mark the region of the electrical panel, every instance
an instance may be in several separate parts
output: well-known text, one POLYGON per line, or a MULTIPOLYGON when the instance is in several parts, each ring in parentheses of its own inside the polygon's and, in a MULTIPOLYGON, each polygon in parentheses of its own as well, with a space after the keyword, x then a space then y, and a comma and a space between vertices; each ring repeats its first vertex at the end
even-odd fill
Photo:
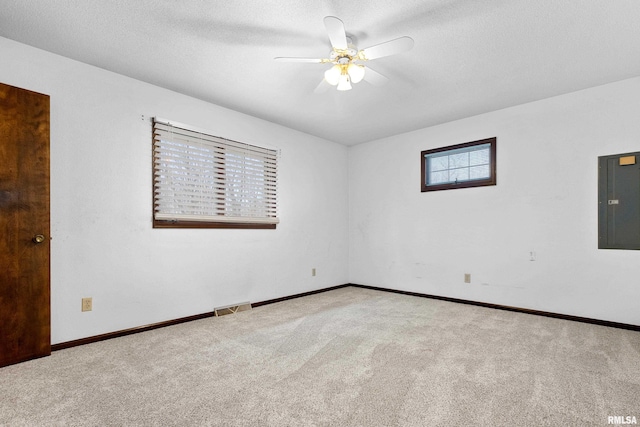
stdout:
POLYGON ((599 206, 599 237, 598 248, 603 249, 625 249, 640 250, 640 152, 599 157, 599 188, 598 192, 599 206))

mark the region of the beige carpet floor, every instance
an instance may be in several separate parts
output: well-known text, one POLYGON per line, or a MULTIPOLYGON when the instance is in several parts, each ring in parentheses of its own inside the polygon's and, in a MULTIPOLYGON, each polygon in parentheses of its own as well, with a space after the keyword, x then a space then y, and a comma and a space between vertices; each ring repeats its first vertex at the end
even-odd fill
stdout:
POLYGON ((232 315, 201 320, 60 351, 52 356, 0 369, 0 426, 492 426, 609 426, 609 416, 635 416, 640 423, 640 332, 619 329, 351 287, 265 306, 232 315))

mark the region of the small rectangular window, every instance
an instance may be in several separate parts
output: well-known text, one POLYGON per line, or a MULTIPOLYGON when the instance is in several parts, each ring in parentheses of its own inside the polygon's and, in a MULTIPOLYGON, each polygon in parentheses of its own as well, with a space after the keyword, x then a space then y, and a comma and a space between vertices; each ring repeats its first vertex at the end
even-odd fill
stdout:
POLYGON ((496 185, 496 137, 492 138, 429 150, 421 151, 421 167, 422 171, 421 182, 421 192, 449 189, 496 185))
POLYGON ((279 221, 276 210, 277 170, 278 150, 248 144, 213 136, 186 126, 154 118, 153 135, 153 173, 154 227, 201 228, 275 228, 279 221))

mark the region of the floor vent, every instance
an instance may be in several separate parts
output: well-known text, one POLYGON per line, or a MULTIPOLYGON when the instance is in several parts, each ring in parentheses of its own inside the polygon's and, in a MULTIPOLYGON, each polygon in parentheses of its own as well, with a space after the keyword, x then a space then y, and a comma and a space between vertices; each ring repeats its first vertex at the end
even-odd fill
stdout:
POLYGON ((241 303, 227 306, 219 307, 214 309, 214 314, 216 317, 225 315, 232 314, 239 312, 251 310, 252 308, 250 302, 241 303))

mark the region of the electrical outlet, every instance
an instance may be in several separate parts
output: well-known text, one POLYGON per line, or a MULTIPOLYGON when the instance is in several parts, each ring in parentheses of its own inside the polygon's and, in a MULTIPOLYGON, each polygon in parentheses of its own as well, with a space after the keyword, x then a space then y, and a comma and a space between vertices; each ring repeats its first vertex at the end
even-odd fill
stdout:
POLYGON ((465 273, 464 276, 464 283, 471 283, 471 274, 467 273, 465 273))
POLYGON ((312 274, 311 274, 312 276, 316 276, 316 268, 312 268, 312 274))
POLYGON ((88 298, 82 298, 82 306, 81 311, 84 312, 88 311, 92 311, 92 298, 90 297, 88 298))

